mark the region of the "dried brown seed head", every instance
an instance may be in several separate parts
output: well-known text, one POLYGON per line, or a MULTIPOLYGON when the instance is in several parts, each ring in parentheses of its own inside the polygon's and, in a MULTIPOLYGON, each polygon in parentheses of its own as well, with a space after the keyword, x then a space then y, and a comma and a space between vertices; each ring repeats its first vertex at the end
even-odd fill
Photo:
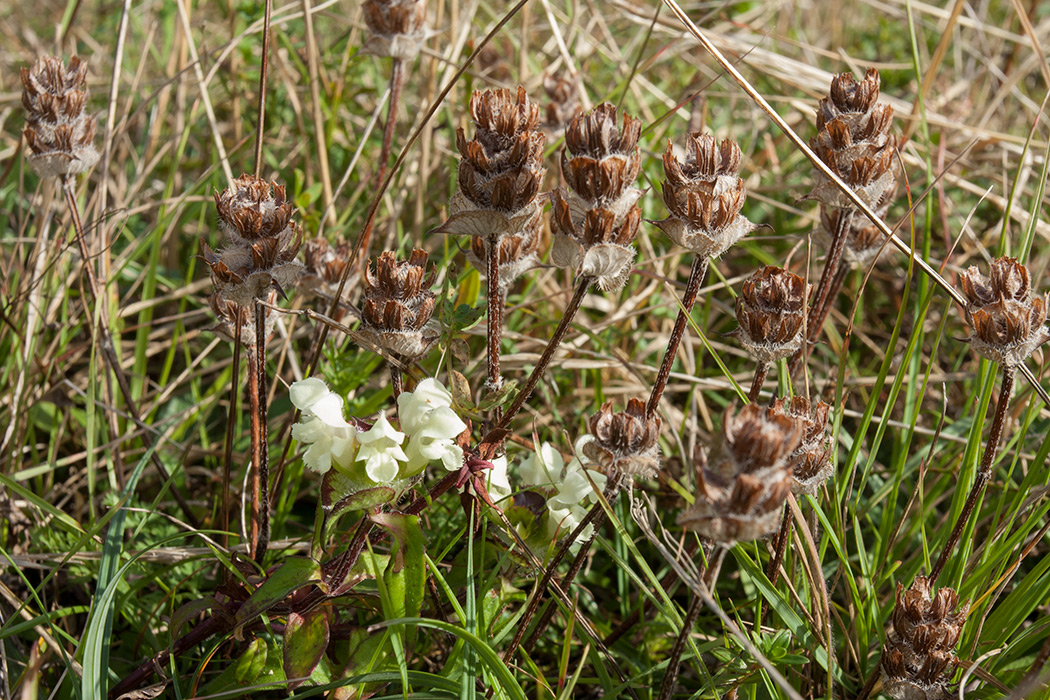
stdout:
MULTIPOLYGON (((882 231, 865 216, 858 213, 852 217, 849 228, 846 232, 843 251, 843 261, 863 269, 869 267, 885 248, 886 238, 882 231)), ((821 225, 816 231, 818 243, 829 248, 832 241, 832 234, 837 228, 840 216, 847 215, 844 210, 822 204, 820 209, 821 225)), ((894 180, 891 186, 885 190, 873 209, 880 219, 886 219, 891 205, 896 198, 898 182, 894 180)))
MULTIPOLYGON (((516 227, 515 232, 503 235, 498 243, 499 286, 502 294, 506 294, 515 280, 528 271, 541 265, 538 253, 541 241, 542 225, 541 209, 537 207, 534 213, 524 226, 516 227)), ((484 235, 473 235, 466 256, 473 266, 479 270, 487 270, 488 248, 489 244, 488 237, 484 235)))
MULTIPOLYGON (((314 238, 305 242, 303 248, 305 272, 298 286, 301 291, 316 294, 329 301, 335 299, 341 281, 349 263, 353 252, 353 246, 345 241, 333 246, 325 238, 314 238)), ((358 273, 356 266, 350 272, 342 291, 342 301, 348 301, 351 292, 357 284, 358 273)), ((341 320, 345 312, 344 307, 337 307, 336 312, 337 320, 341 320)))
POLYGON ((544 91, 549 99, 545 111, 545 125, 552 133, 559 134, 563 132, 567 126, 581 111, 579 103, 579 88, 577 82, 569 75, 561 75, 547 74, 544 78, 544 91))
POLYGON ((756 539, 770 534, 776 529, 784 502, 792 487, 789 458, 803 437, 804 429, 796 419, 753 404, 744 407, 735 418, 729 408, 724 417, 722 438, 713 449, 709 458, 701 461, 700 478, 696 503, 679 516, 678 524, 723 544, 756 539))
POLYGON ((771 363, 795 353, 803 343, 802 329, 805 318, 804 310, 807 293, 807 286, 802 278, 781 268, 768 266, 758 271, 744 282, 736 304, 736 315, 739 327, 735 334, 751 355, 759 362, 771 363))
POLYGON ((365 0, 362 9, 366 23, 372 33, 365 42, 364 50, 369 53, 407 60, 414 59, 420 51, 427 36, 425 21, 425 0, 365 0))
POLYGON ((883 655, 882 670, 884 692, 898 700, 937 697, 946 690, 950 678, 946 673, 955 662, 955 650, 968 610, 968 604, 958 606, 958 594, 951 588, 943 588, 932 594, 928 579, 919 576, 907 590, 898 583, 892 619, 893 627, 888 633, 883 655))
POLYGON ((669 141, 663 159, 666 179, 663 190, 663 199, 671 215, 665 219, 655 222, 673 241, 703 257, 717 257, 757 227, 740 214, 746 197, 744 181, 737 176, 743 157, 736 143, 728 139, 723 140, 720 147, 712 135, 704 133, 693 133, 687 141, 687 157, 683 162, 675 154, 673 146, 669 141))
POLYGON ((792 492, 796 495, 806 494, 813 495, 821 484, 833 474, 833 466, 831 462, 832 446, 828 436, 828 421, 830 406, 819 399, 812 408, 809 399, 797 396, 792 398, 778 398, 769 409, 774 412, 785 415, 799 422, 803 429, 803 438, 788 458, 792 479, 792 492))
POLYGON ((617 126, 616 108, 605 102, 590 112, 575 117, 565 133, 566 149, 562 155, 562 171, 568 185, 579 198, 588 204, 586 208, 602 207, 613 210, 619 217, 622 213, 615 204, 628 195, 640 171, 641 159, 638 143, 641 127, 640 121, 624 112, 622 129, 617 126))
POLYGON ((971 266, 960 278, 961 287, 967 299, 966 313, 971 329, 971 347, 981 356, 1010 367, 1020 364, 1050 338, 1050 331, 1046 326, 1048 297, 1033 297, 1027 268, 1011 257, 992 261, 990 277, 986 279, 975 266, 971 266))
POLYGON ((659 466, 659 453, 657 444, 662 420, 657 416, 647 416, 645 402, 638 399, 630 399, 622 412, 613 412, 611 403, 606 403, 589 419, 589 432, 592 439, 583 445, 583 453, 610 474, 621 473, 640 478, 654 477, 659 466))
POLYGON ((613 211, 602 208, 586 209, 580 214, 574 213, 572 201, 565 199, 565 191, 560 189, 551 193, 553 208, 551 225, 554 241, 551 252, 551 262, 558 266, 575 269, 578 276, 593 277, 602 291, 616 291, 623 287, 629 277, 636 253, 630 244, 636 236, 641 219, 640 207, 632 206, 619 220, 613 211))
POLYGON ((406 358, 416 359, 425 355, 437 339, 439 333, 432 322, 436 295, 430 290, 435 272, 427 269, 428 253, 416 248, 407 260, 398 261, 392 251, 386 251, 364 269, 364 293, 361 312, 362 320, 361 331, 378 345, 406 358))
POLYGON ((67 68, 56 56, 42 55, 32 67, 21 69, 22 103, 25 110, 26 124, 23 131, 30 152, 29 161, 42 177, 61 177, 85 172, 97 162, 99 155, 93 144, 96 130, 96 118, 85 113, 88 94, 86 86, 87 64, 77 57, 71 58, 67 68))

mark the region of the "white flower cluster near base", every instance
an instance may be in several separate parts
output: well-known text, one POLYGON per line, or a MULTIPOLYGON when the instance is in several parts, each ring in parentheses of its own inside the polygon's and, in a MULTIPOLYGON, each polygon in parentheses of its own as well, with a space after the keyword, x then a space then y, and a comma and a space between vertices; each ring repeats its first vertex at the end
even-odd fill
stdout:
MULTIPOLYGON (((600 472, 585 466, 579 458, 574 458, 566 465, 561 455, 551 443, 544 443, 521 463, 519 471, 524 486, 537 486, 548 492, 547 532, 550 537, 565 536, 573 531, 598 499, 606 484, 606 476, 600 472)), ((594 528, 587 528, 573 546, 577 547, 592 534, 594 528)), ((583 443, 593 438, 586 436, 577 441, 575 448, 576 454, 582 454, 583 443)))
MULTIPOLYGON (((308 378, 290 385, 290 400, 302 413, 301 420, 293 426, 293 437, 308 448, 302 457, 307 467, 322 474, 333 468, 351 472, 362 461, 368 479, 381 485, 418 474, 431 462, 440 462, 449 472, 458 469, 463 465, 463 450, 454 441, 468 427, 451 408, 452 395, 437 379, 429 378, 420 382, 415 391, 402 393, 398 398, 400 430, 394 427, 382 412, 368 431, 359 431, 343 417, 343 398, 331 391, 319 378, 308 378)), ((504 459, 502 482, 493 474, 493 485, 506 483, 506 468, 504 459)), ((505 496, 510 490, 507 482, 505 496)))

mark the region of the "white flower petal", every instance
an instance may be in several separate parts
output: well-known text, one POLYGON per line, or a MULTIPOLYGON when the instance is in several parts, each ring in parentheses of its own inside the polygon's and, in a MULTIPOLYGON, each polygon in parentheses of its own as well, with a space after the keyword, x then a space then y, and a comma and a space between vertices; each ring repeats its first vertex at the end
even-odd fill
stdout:
POLYGON ((309 409, 319 400, 325 395, 331 393, 323 380, 315 377, 311 377, 303 380, 292 383, 289 388, 289 394, 291 402, 299 409, 304 411, 309 409))
POLYGON ((331 392, 321 397, 307 410, 327 425, 333 427, 349 427, 349 423, 345 419, 343 415, 343 401, 341 397, 331 392))

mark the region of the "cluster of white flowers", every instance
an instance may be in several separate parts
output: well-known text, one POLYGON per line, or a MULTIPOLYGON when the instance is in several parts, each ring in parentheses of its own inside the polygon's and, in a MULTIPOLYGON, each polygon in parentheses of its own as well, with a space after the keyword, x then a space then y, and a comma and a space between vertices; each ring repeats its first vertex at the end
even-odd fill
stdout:
MULTIPOLYGON (((428 463, 439 460, 448 471, 459 469, 463 463, 463 450, 454 441, 468 427, 451 408, 452 395, 437 379, 429 378, 420 382, 415 391, 402 393, 397 399, 401 430, 396 429, 382 412, 369 430, 360 432, 343 417, 343 400, 320 379, 309 378, 290 385, 291 402, 303 412, 301 421, 293 426, 293 438, 308 447, 303 457, 306 466, 322 474, 334 467, 346 471, 352 470, 355 463, 362 462, 368 479, 377 483, 388 483, 414 475, 422 471, 428 463)), ((506 482, 506 469, 504 461, 502 482, 506 482)), ((509 482, 505 491, 509 495, 509 482)))
MULTIPOLYGON (((520 466, 520 472, 524 485, 540 487, 550 492, 548 499, 547 531, 550 537, 565 536, 575 529, 593 505, 598 502, 599 494, 605 488, 606 476, 602 473, 586 466, 578 458, 574 458, 566 465, 561 455, 550 443, 543 443, 536 451, 525 459, 520 466)), ((593 439, 586 435, 576 442, 575 450, 577 454, 582 454, 583 441, 593 439)), ((576 546, 591 535, 592 530, 588 529, 583 533, 576 546)))

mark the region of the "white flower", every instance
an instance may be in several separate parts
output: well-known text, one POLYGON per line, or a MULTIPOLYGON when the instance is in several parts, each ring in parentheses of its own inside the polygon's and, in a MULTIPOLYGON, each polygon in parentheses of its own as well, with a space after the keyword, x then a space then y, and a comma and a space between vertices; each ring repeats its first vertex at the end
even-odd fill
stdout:
POLYGON ((302 420, 292 427, 292 438, 309 447, 303 455, 304 465, 324 475, 331 467, 333 462, 346 468, 351 463, 355 446, 355 428, 343 418, 343 402, 341 397, 330 391, 325 383, 317 378, 309 378, 292 384, 289 390, 290 399, 294 405, 302 411, 302 420))
POLYGON ((463 463, 463 450, 454 441, 468 427, 451 408, 452 394, 435 378, 427 378, 420 382, 414 391, 401 393, 398 398, 398 413, 401 426, 409 440, 406 450, 407 470, 408 475, 419 471, 432 461, 440 461, 449 472, 459 469, 463 463))
POLYGON ((487 479, 487 488, 489 493, 493 500, 497 502, 509 497, 512 491, 508 475, 508 461, 506 456, 500 456, 490 461, 494 468, 488 470, 487 479))
POLYGON ((359 434, 357 438, 361 446, 358 452, 356 461, 364 461, 366 473, 370 479, 378 483, 389 483, 397 479, 401 467, 400 462, 407 461, 407 457, 401 446, 405 439, 405 434, 394 429, 384 414, 380 413, 378 418, 370 430, 359 434))
POLYGON ((564 468, 564 460, 556 448, 550 443, 542 443, 538 449, 523 460, 519 467, 519 473, 525 486, 548 486, 558 482, 564 468))
MULTIPOLYGON (((554 492, 547 501, 548 511, 547 530, 550 537, 565 536, 572 532, 593 506, 598 503, 600 493, 604 490, 607 478, 603 473, 586 468, 579 458, 574 458, 564 468, 563 472, 555 472, 551 475, 557 477, 553 480, 554 492)), ((580 543, 588 539, 594 531, 589 527, 583 531, 572 548, 578 549, 580 543)), ((584 436, 576 445, 577 453, 581 453, 582 443, 588 436, 584 436)))

